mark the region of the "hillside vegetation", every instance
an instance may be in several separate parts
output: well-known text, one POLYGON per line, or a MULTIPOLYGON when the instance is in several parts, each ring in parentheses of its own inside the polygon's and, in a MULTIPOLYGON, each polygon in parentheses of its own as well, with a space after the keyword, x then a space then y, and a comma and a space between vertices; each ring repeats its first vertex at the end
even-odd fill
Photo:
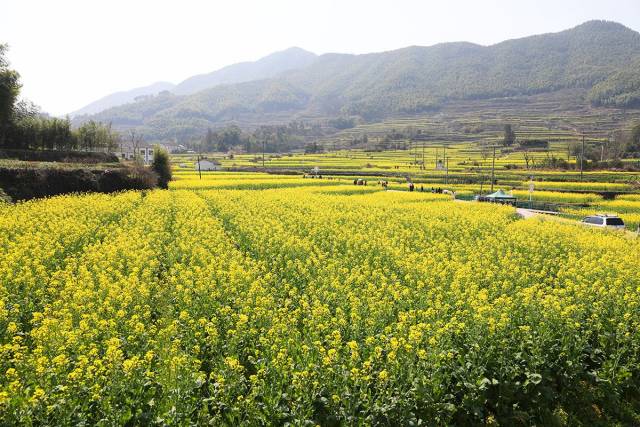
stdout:
MULTIPOLYGON (((640 59, 640 34, 616 23, 601 21, 591 21, 566 31, 507 41, 487 47, 468 43, 448 43, 427 47, 411 47, 387 52, 361 55, 327 54, 320 56, 307 67, 286 72, 275 78, 219 86, 186 96, 165 93, 139 102, 108 110, 95 116, 96 120, 111 121, 118 127, 141 127, 152 137, 168 138, 176 134, 189 135, 203 134, 207 128, 229 120, 253 124, 271 120, 310 117, 360 116, 366 120, 373 121, 392 115, 430 112, 464 100, 491 99, 555 92, 564 89, 582 89, 594 105, 634 106, 638 87, 636 70, 640 59)), ((582 102, 582 98, 567 101, 582 102)))

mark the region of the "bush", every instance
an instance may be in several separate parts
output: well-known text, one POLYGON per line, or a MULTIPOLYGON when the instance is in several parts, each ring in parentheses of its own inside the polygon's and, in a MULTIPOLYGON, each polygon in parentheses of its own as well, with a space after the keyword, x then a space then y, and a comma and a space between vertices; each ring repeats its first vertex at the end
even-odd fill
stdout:
POLYGON ((156 187, 159 181, 155 172, 147 168, 140 166, 136 166, 129 168, 124 168, 112 170, 107 170, 101 173, 98 177, 98 191, 105 193, 127 190, 141 190, 150 189, 156 187))
POLYGON ((93 164, 98 163, 116 163, 120 161, 114 153, 53 150, 33 150, 11 149, 0 149, 0 158, 27 161, 52 162, 93 164))
POLYGON ((26 169, 0 168, 0 185, 8 196, 14 200, 27 200, 35 198, 53 196, 61 194, 79 192, 99 192, 106 193, 118 191, 151 189, 157 187, 157 175, 148 168, 122 168, 110 170, 70 169, 26 169))
POLYGON ((154 146, 154 156, 151 168, 157 175, 158 179, 158 186, 164 189, 168 189, 168 184, 172 179, 172 173, 171 166, 168 154, 166 150, 158 146, 154 146))
POLYGON ((11 203, 12 201, 11 197, 6 194, 3 190, 4 189, 0 188, 0 204, 5 203, 11 203))

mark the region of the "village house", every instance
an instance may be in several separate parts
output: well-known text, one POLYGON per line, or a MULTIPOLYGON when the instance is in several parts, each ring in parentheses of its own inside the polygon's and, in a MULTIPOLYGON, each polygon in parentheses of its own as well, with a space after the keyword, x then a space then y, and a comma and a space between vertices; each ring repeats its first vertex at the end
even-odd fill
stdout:
POLYGON ((154 149, 152 145, 146 144, 141 143, 135 147, 129 144, 124 144, 120 147, 118 152, 116 154, 120 159, 127 160, 134 160, 137 158, 145 164, 149 164, 153 161, 154 149))

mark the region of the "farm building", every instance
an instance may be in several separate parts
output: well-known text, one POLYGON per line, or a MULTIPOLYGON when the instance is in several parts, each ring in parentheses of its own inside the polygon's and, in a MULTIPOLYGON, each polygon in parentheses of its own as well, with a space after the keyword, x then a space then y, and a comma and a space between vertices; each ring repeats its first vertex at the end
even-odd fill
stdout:
POLYGON ((218 161, 214 160, 205 159, 201 159, 195 163, 195 170, 198 171, 217 171, 222 169, 221 165, 218 161))
POLYGON ((141 144, 136 146, 128 145, 122 145, 116 155, 120 158, 124 160, 133 160, 137 158, 146 164, 150 164, 153 160, 153 156, 154 150, 152 146, 144 144, 141 144))

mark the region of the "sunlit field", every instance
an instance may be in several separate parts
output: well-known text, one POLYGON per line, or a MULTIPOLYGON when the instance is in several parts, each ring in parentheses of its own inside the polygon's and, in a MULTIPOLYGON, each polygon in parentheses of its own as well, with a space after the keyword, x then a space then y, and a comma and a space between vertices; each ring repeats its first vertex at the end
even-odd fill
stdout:
MULTIPOLYGON (((640 240, 622 232, 596 230, 563 220, 519 219, 511 207, 451 201, 450 195, 384 190, 377 185, 355 186, 349 181, 255 174, 205 173, 201 181, 195 173, 179 171, 169 190, 101 195, 64 196, 0 207, 0 419, 2 424, 81 424, 130 425, 165 424, 414 425, 477 424, 528 425, 639 424, 639 420, 640 240)), ((638 202, 630 197, 617 208, 638 202)))

